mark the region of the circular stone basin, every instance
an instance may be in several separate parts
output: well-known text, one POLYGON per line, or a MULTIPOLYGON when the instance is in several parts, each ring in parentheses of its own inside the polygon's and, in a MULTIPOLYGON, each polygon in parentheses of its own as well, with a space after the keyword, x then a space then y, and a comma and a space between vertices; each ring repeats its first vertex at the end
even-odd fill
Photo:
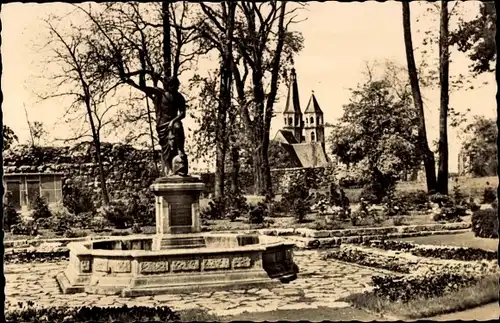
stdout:
POLYGON ((279 238, 249 234, 228 234, 204 233, 202 234, 183 234, 161 235, 150 237, 115 237, 111 239, 69 243, 67 247, 70 251, 70 262, 66 270, 56 277, 63 293, 75 293, 84 292, 98 294, 120 294, 124 296, 132 296, 207 291, 236 288, 240 289, 256 287, 266 287, 295 279, 298 269, 293 260, 293 252, 294 244, 282 242, 279 238))

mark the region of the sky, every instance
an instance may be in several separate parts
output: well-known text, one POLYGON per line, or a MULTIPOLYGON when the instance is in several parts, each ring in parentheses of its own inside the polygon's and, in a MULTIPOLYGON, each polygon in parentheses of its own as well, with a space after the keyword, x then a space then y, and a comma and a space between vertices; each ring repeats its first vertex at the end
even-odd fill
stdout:
MULTIPOLYGON (((294 30, 301 32, 305 40, 304 48, 295 59, 301 106, 304 111, 313 90, 324 113, 325 122, 333 123, 343 114, 342 106, 349 102, 350 89, 365 80, 364 72, 369 62, 389 60, 406 67, 402 22, 401 4, 397 2, 342 3, 330 1, 325 2, 310 2, 300 17, 307 20, 293 26, 294 30)), ((11 3, 2 6, 2 53, 3 67, 2 82, 4 123, 13 129, 21 143, 26 143, 30 136, 24 106, 31 122, 42 121, 48 132, 47 143, 54 143, 54 138, 72 137, 71 127, 63 122, 63 114, 69 102, 62 100, 40 101, 36 94, 47 87, 47 81, 40 78, 44 73, 46 54, 40 47, 48 38, 43 19, 52 14, 63 14, 71 8, 69 4, 60 3, 42 4, 11 3)), ((467 74, 470 62, 465 55, 452 50, 451 75, 465 74, 471 80, 474 90, 452 92, 450 98, 450 107, 462 112, 471 109, 468 118, 478 115, 496 119, 495 82, 493 73, 473 78, 467 74)), ((426 120, 429 143, 438 138, 439 90, 435 88, 424 91, 426 120)), ((416 30, 438 30, 438 21, 433 21, 428 14, 424 16, 426 5, 418 2, 411 2, 414 47, 421 47, 422 34, 416 30)), ((458 130, 449 129, 450 172, 456 171, 458 154, 461 144, 458 130)), ((280 89, 280 99, 276 104, 277 117, 273 119, 271 137, 283 125, 279 114, 285 102, 286 86, 282 85, 280 89)), ((460 4, 459 10, 465 19, 472 19, 478 12, 478 2, 468 1, 460 4)), ((199 71, 210 69, 210 63, 199 64, 199 71)), ((193 121, 186 119, 185 128, 193 126, 193 121)), ((417 54, 417 66, 421 57, 417 54)), ((107 138, 112 141, 117 139, 107 138)))

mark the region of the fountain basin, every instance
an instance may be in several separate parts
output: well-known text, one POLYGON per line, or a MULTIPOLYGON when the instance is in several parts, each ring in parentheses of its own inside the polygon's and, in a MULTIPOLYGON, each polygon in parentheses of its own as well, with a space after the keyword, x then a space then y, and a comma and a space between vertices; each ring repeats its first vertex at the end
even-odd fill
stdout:
MULTIPOLYGON (((194 292, 262 287, 268 287, 295 279, 298 269, 293 260, 293 252, 294 244, 283 242, 275 237, 260 236, 247 234, 221 234, 205 233, 184 235, 186 239, 193 238, 203 242, 201 247, 164 249, 155 241, 168 239, 169 235, 162 235, 158 237, 118 237, 114 239, 71 243, 67 246, 70 251, 70 260, 67 269, 55 277, 65 294, 84 292, 96 294, 119 294, 125 297, 132 296, 194 292)), ((175 238, 183 238, 176 234, 175 238)))

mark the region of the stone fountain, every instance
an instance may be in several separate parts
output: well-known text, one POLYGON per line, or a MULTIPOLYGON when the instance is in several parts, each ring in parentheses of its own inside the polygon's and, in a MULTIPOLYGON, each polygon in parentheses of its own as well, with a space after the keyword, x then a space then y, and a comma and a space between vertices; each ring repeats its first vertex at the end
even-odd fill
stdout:
POLYGON ((220 233, 202 233, 199 216, 199 197, 205 186, 199 178, 189 176, 187 158, 184 152, 184 132, 180 121, 185 115, 184 99, 178 91, 178 81, 172 78, 166 82, 166 91, 159 88, 147 88, 155 101, 157 129, 166 176, 158 179, 150 186, 155 196, 156 222, 156 236, 130 236, 84 242, 69 243, 70 261, 66 270, 55 277, 64 293, 120 294, 124 296, 150 295, 168 293, 182 293, 200 291, 224 290, 237 288, 268 287, 295 279, 298 269, 293 260, 293 252, 294 244, 286 243, 275 237, 261 236, 254 234, 220 233))

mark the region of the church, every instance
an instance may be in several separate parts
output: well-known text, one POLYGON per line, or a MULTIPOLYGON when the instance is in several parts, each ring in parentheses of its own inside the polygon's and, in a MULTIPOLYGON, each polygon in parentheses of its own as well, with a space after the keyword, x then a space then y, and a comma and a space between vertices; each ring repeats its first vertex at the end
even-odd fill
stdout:
POLYGON ((304 168, 317 167, 321 167, 328 164, 328 160, 325 148, 325 132, 323 112, 313 92, 303 113, 301 109, 297 78, 295 69, 292 68, 291 73, 286 104, 282 113, 284 124, 283 128, 278 131, 273 141, 279 142, 290 158, 294 160, 294 164, 304 168))

